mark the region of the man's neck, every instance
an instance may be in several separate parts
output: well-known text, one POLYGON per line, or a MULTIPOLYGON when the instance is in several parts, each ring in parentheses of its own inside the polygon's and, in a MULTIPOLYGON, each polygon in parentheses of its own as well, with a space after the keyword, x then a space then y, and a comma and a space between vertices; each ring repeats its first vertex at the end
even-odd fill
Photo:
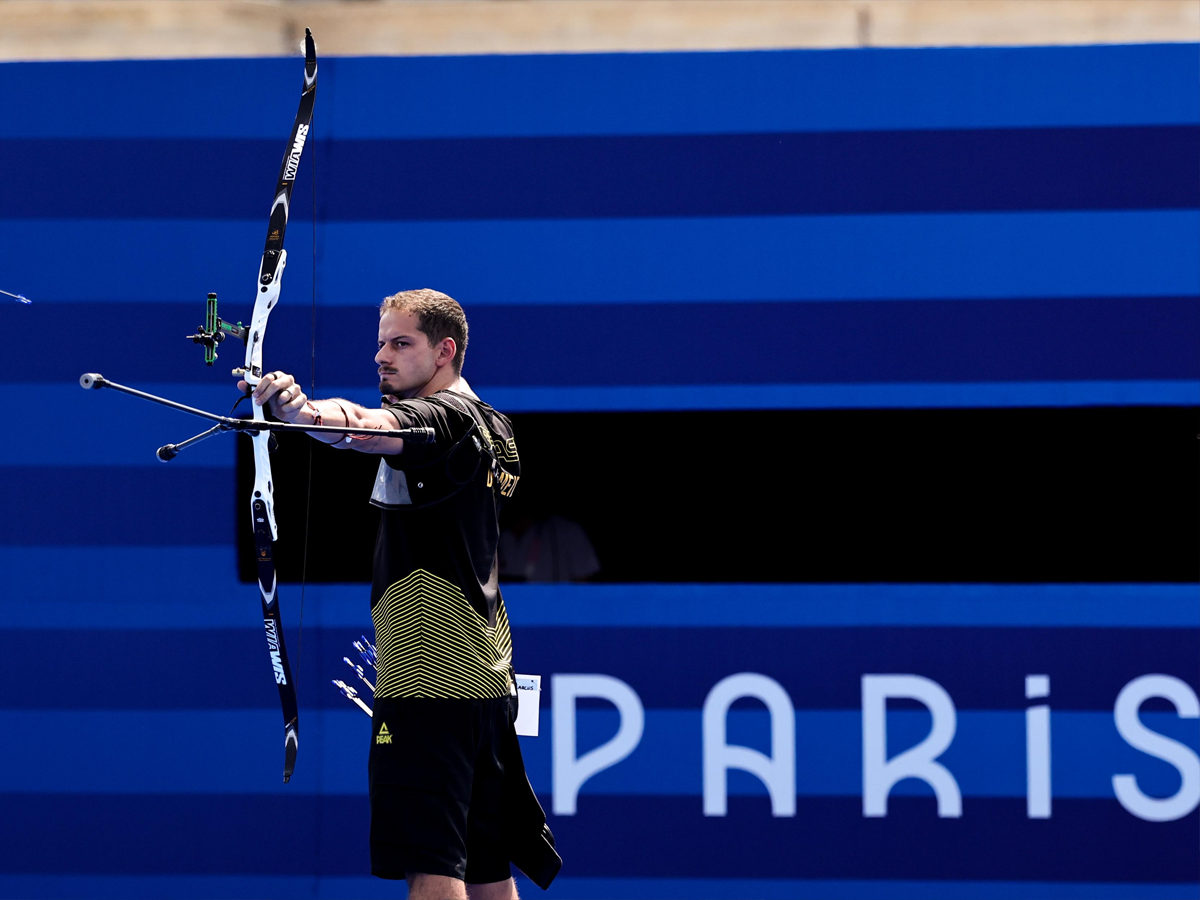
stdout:
POLYGON ((475 399, 479 399, 470 387, 467 381, 460 375, 451 374, 445 379, 438 374, 425 385, 417 390, 413 397, 426 397, 443 390, 449 390, 466 395, 475 399))

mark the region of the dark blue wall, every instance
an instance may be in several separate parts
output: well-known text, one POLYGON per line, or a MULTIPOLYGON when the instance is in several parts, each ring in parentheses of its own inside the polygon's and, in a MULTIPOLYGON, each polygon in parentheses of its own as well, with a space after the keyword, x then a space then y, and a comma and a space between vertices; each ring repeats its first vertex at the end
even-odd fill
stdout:
MULTIPOLYGON (((318 395, 372 396, 375 303, 401 287, 437 286, 464 302, 473 326, 466 373, 484 398, 509 411, 1196 403, 1200 380, 1200 99, 1196 45, 1177 46, 322 60, 315 126, 316 225, 306 157, 287 241, 290 263, 265 362, 307 375, 315 282, 318 395)), ((281 598, 303 706, 297 778, 281 786, 278 709, 264 659, 253 587, 236 582, 233 443, 213 440, 160 469, 152 449, 190 434, 191 420, 117 395, 81 393, 75 381, 86 370, 218 410, 233 400, 223 363, 208 371, 184 336, 200 322, 205 293, 218 291, 225 317, 248 317, 273 181, 301 82, 298 60, 3 64, 0 82, 0 286, 36 301, 0 307, 8 339, 0 368, 9 403, 0 450, 0 566, 0 896, 395 896, 397 888, 366 876, 365 719, 329 687, 352 638, 370 625, 363 586, 309 587, 299 651, 300 591, 285 585, 281 598)), ((1178 771, 1119 738, 1112 704, 1130 679, 1161 672, 1197 686, 1197 597, 1193 587, 721 586, 513 588, 508 595, 521 671, 606 674, 627 682, 645 705, 645 734, 633 754, 583 785, 577 815, 553 817, 568 864, 555 897, 1197 897, 1198 817, 1147 823, 1116 802, 1111 776, 1130 772, 1155 797, 1180 789, 1178 771), (899 784, 884 819, 862 816, 860 676, 913 673, 938 681, 958 709, 956 737, 942 759, 963 790, 963 816, 941 819, 921 782, 899 784), (796 710, 796 815, 773 817, 759 781, 733 771, 728 816, 702 815, 700 707, 713 684, 736 672, 762 672, 783 686, 796 710), (1054 811, 1050 821, 1026 818, 1023 677, 1051 675, 1054 811)), ((1197 751, 1200 731, 1161 700, 1147 703, 1142 721, 1197 751)), ((525 742, 535 785, 551 805, 551 711, 546 693, 542 737, 525 742)), ((921 740, 930 717, 915 705, 888 713, 890 753, 921 740)), ((766 750, 767 712, 754 704, 730 712, 730 739, 766 750)), ((577 717, 581 751, 617 730, 612 707, 584 704, 577 717)))

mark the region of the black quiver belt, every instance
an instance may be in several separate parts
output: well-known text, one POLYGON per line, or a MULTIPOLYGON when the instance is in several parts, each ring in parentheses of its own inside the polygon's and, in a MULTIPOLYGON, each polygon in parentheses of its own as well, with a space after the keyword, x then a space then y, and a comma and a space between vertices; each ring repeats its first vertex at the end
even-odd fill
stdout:
POLYGON ((515 729, 509 728, 506 740, 505 777, 502 790, 502 806, 509 820, 505 841, 507 854, 511 862, 534 883, 544 890, 548 888, 562 867, 562 860, 555 848, 555 839, 546 822, 546 816, 529 781, 523 762, 515 729))

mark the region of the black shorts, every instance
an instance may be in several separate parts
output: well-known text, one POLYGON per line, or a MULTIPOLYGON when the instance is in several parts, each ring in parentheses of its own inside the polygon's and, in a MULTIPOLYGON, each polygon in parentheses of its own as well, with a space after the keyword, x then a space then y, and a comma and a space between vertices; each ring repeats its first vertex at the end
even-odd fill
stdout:
POLYGON ((506 774, 525 776, 514 728, 516 699, 449 699, 376 698, 369 761, 369 788, 371 807, 370 841, 372 873, 381 878, 401 879, 412 873, 443 875, 478 884, 502 881, 511 876, 502 803, 506 774))

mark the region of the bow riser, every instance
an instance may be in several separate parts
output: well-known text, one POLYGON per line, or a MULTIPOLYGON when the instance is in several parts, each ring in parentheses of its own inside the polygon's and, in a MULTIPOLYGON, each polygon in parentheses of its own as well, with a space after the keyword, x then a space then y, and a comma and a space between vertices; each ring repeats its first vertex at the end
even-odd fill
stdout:
POLYGON ((283 273, 286 267, 287 251, 279 250, 269 261, 265 253, 260 270, 260 288, 254 307, 246 341, 246 353, 243 375, 252 388, 257 385, 262 376, 262 360, 263 344, 267 322, 271 312, 277 303, 280 295, 283 273))
MULTIPOLYGON (((265 253, 260 274, 260 292, 255 305, 248 333, 243 377, 252 392, 262 379, 262 352, 268 318, 279 298, 284 270, 286 266, 286 251, 281 250, 270 261, 265 253), (265 280, 268 264, 272 270, 269 281, 265 280)), ((278 539, 273 500, 273 483, 269 452, 270 435, 265 431, 252 437, 255 468, 253 499, 263 501, 271 542, 278 539)), ((252 403, 252 416, 257 421, 265 421, 265 407, 252 403)))

